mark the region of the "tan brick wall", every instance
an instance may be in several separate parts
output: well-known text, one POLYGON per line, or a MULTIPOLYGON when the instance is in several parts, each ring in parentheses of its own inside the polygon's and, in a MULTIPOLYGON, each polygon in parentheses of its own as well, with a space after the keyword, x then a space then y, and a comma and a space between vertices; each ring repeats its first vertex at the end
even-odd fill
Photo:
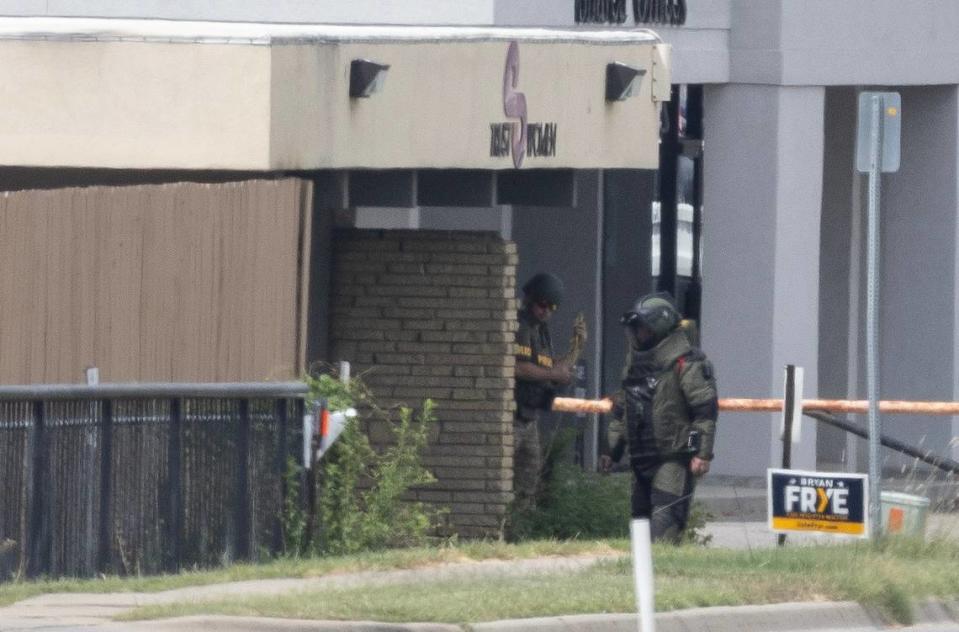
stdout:
MULTIPOLYGON (((514 361, 516 245, 491 234, 412 231, 348 231, 337 232, 334 240, 333 305, 330 359, 352 361, 355 374, 365 372, 365 381, 382 404, 402 403, 418 408, 425 397, 435 401, 438 424, 424 461, 439 481, 414 493, 417 499, 450 508, 449 527, 463 537, 498 535, 512 494, 512 438, 514 361)), ((381 422, 372 424, 368 431, 373 445, 382 445, 390 435, 381 422)))

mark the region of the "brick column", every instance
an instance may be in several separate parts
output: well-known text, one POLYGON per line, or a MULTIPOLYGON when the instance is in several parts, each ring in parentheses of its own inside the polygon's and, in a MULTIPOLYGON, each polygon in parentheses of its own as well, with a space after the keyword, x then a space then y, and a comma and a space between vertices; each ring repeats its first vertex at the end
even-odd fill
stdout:
MULTIPOLYGON (((331 360, 350 360, 383 405, 400 403, 417 409, 427 397, 435 402, 438 421, 425 461, 439 482, 414 492, 415 499, 450 508, 449 528, 465 537, 498 535, 512 494, 512 437, 514 360, 516 246, 492 234, 412 231, 348 231, 337 232, 334 239, 333 297, 331 360)), ((374 446, 383 446, 390 436, 382 422, 373 422, 368 432, 374 446)))

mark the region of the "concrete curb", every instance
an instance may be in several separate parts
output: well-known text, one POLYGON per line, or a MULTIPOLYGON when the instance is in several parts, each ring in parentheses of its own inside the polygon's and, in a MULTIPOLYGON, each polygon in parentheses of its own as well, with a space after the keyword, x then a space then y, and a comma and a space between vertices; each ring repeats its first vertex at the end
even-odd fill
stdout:
POLYGON ((463 632, 463 628, 457 625, 428 623, 415 623, 405 624, 362 621, 324 621, 222 616, 190 616, 154 621, 131 623, 115 623, 96 627, 96 632, 118 632, 122 631, 151 632, 397 632, 463 632))
MULTIPOLYGON (((660 613, 655 616, 657 632, 767 632, 771 630, 790 630, 796 632, 834 627, 845 629, 863 628, 873 630, 878 622, 859 604, 852 602, 829 602, 825 603, 794 603, 748 606, 699 608, 660 613)), ((501 621, 472 625, 471 630, 478 632, 544 632, 548 631, 589 632, 634 632, 637 628, 637 616, 633 614, 587 615, 501 621)))
MULTIPOLYGON (((418 623, 399 624, 390 623, 333 621, 314 621, 218 616, 194 616, 154 621, 97 626, 97 632, 129 631, 146 632, 225 632, 229 631, 286 632, 316 631, 321 632, 461 632, 465 629, 471 632, 635 632, 638 627, 636 614, 591 614, 496 621, 459 626, 450 624, 418 623)), ((750 606, 696 608, 656 614, 656 632, 767 632, 774 631, 805 632, 841 630, 845 632, 869 632, 883 629, 887 626, 880 618, 855 602, 836 602, 810 603, 803 602, 750 606)), ((916 605, 918 624, 933 625, 928 629, 957 630, 955 604, 934 600, 916 605)))

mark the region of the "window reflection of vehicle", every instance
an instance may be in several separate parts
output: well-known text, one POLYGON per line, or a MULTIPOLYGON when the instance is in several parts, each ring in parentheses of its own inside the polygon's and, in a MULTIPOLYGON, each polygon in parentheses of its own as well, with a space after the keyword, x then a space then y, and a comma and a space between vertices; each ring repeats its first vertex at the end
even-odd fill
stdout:
MULTIPOLYGON (((695 181, 695 162, 686 156, 679 156, 677 166, 677 198, 676 275, 682 277, 691 277, 693 273, 693 225, 694 221, 693 204, 695 181)), ((652 204, 652 223, 651 264, 653 277, 658 277, 660 272, 660 258, 661 218, 660 203, 655 200, 652 204)))
MULTIPOLYGON (((677 276, 692 277, 693 249, 693 208, 691 204, 682 202, 677 205, 677 257, 676 266, 677 276)), ((659 202, 652 202, 652 209, 651 265, 653 277, 658 277, 660 272, 660 235, 661 215, 659 202)))

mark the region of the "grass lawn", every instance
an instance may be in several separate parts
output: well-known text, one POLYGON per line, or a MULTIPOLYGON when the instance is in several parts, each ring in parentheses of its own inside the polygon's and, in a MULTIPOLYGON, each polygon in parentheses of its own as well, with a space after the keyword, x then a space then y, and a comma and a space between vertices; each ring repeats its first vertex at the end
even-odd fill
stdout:
POLYGON ((179 574, 142 577, 124 577, 110 576, 97 579, 73 579, 22 581, 0 583, 0 607, 40 594, 57 593, 157 592, 184 587, 248 580, 282 578, 311 578, 329 574, 362 571, 418 568, 448 562, 478 561, 489 559, 524 559, 548 556, 565 556, 607 554, 630 551, 627 540, 573 540, 569 541, 534 541, 517 544, 476 541, 430 547, 391 550, 344 556, 335 556, 304 559, 281 559, 259 564, 237 564, 221 569, 185 571, 179 574))
MULTIPOLYGON (((891 620, 909 624, 914 601, 932 597, 955 598, 959 595, 959 545, 956 541, 896 539, 883 542, 773 548, 749 551, 693 547, 654 546, 657 611, 696 607, 803 601, 853 600, 879 609, 891 620)), ((126 613, 125 619, 145 619, 201 614, 220 614, 298 618, 468 623, 507 618, 634 611, 631 563, 627 557, 603 562, 583 572, 508 578, 475 578, 362 588, 304 591, 282 596, 247 596, 203 602, 144 607, 126 613)), ((285 577, 312 577, 349 571, 424 567, 443 562, 628 552, 627 540, 603 541, 545 541, 511 545, 492 541, 304 560, 280 560, 260 565, 236 565, 226 569, 147 578, 109 578, 93 580, 0 583, 0 603, 9 603, 43 592, 148 592, 231 581, 285 577)))
MULTIPOLYGON (((912 621, 912 602, 931 597, 959 597, 959 546, 955 542, 899 540, 873 545, 869 543, 739 551, 685 547, 654 547, 657 611, 706 606, 760 604, 792 601, 853 600, 879 609, 888 619, 906 624, 912 621)), ((142 619, 201 614, 219 614, 316 619, 348 619, 465 623, 511 618, 593 613, 621 613, 634 611, 631 564, 627 558, 602 563, 584 572, 505 579, 481 578, 387 586, 302 592, 283 596, 230 598, 206 603, 175 604, 135 609, 124 618, 142 619)), ((621 549, 625 542, 612 546, 621 549)))

